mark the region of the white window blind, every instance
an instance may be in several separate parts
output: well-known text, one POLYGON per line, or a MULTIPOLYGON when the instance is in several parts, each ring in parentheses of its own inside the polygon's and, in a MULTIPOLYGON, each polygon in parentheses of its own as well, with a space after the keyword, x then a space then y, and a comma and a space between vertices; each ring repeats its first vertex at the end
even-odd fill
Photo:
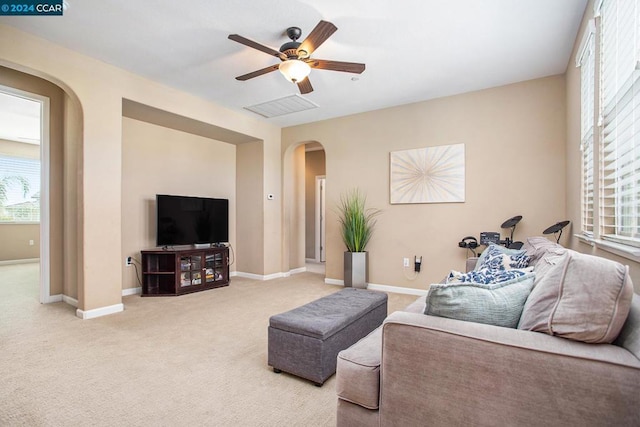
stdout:
POLYGON ((604 0, 601 9, 602 24, 601 29, 600 82, 601 127, 599 192, 600 198, 601 237, 629 244, 640 245, 640 70, 638 70, 638 58, 640 14, 639 0, 604 0))
POLYGON ((40 161, 36 159, 20 158, 0 155, 0 222, 40 221, 40 161))
POLYGON ((594 112, 595 90, 595 41, 593 31, 589 31, 585 36, 586 43, 585 43, 578 59, 578 64, 581 69, 581 141, 582 163, 582 230, 585 235, 593 235, 594 221, 594 123, 595 110, 594 112))

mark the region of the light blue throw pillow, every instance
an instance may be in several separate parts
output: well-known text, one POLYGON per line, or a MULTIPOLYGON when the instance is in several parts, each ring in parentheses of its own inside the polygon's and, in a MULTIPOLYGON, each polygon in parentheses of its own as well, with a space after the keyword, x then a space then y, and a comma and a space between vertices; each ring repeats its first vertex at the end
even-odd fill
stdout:
POLYGON ((440 284, 431 284, 426 300, 425 314, 448 318, 511 328, 517 327, 525 303, 534 285, 535 273, 531 272, 508 281, 492 284, 462 283, 440 284))

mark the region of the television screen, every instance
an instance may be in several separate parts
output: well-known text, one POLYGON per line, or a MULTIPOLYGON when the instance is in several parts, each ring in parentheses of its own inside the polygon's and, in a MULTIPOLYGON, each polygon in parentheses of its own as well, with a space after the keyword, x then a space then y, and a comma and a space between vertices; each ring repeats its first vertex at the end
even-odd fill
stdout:
POLYGON ((157 229, 157 246, 165 246, 228 242, 228 200, 224 199, 163 195, 156 195, 157 229))

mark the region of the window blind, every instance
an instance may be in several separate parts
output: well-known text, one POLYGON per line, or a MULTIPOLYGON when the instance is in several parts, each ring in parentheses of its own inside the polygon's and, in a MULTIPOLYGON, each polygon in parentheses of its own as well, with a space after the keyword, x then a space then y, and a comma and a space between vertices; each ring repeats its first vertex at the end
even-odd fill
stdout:
POLYGON ((599 193, 600 201, 601 237, 616 240, 640 246, 640 71, 638 67, 639 15, 640 11, 639 0, 604 0, 601 9, 602 23, 600 77, 601 118, 600 165, 599 193))
POLYGON ((595 44, 593 31, 588 32, 584 48, 579 59, 579 65, 581 69, 581 141, 582 163, 582 230, 584 234, 593 235, 594 221, 594 119, 595 112, 594 110, 595 92, 595 44))
POLYGON ((36 159, 20 158, 0 155, 0 222, 33 221, 40 221, 40 161, 36 159))

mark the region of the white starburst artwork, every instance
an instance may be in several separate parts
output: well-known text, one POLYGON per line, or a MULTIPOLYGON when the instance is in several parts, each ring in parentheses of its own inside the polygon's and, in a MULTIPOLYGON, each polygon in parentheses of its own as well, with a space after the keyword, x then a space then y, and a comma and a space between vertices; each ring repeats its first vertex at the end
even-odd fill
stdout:
POLYGON ((465 144, 455 144, 453 145, 437 146, 420 149, 416 149, 391 152, 390 159, 390 204, 465 202, 465 144))

